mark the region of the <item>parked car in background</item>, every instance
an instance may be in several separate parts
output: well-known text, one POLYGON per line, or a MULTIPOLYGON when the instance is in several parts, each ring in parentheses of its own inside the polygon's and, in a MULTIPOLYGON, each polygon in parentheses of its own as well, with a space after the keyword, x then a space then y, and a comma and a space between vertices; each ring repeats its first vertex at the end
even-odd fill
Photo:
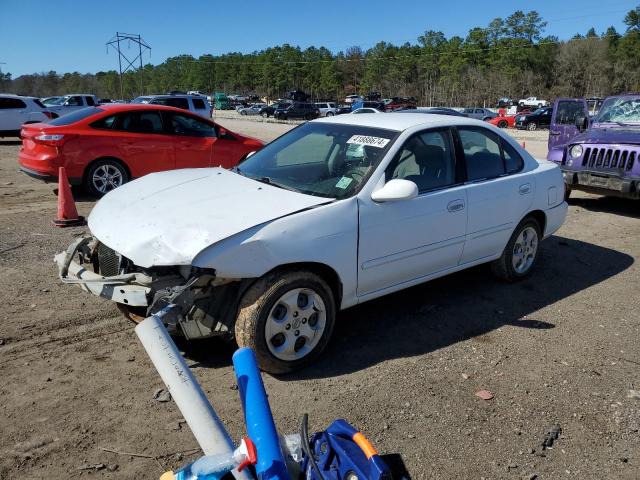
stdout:
POLYGON ((51 96, 53 97, 48 97, 40 98, 40 102, 45 106, 56 105, 60 104, 63 101, 64 97, 60 96, 51 96))
POLYGON ((536 97, 528 97, 524 99, 520 99, 518 102, 518 106, 521 107, 527 107, 540 108, 544 106, 547 106, 548 102, 546 100, 540 99, 536 97))
POLYGON ((151 96, 140 96, 135 98, 129 103, 136 104, 147 104, 155 97, 151 96))
POLYGON ((514 139, 481 121, 451 116, 386 113, 382 115, 337 116, 314 120, 289 131, 243 161, 235 170, 198 169, 152 174, 110 193, 95 206, 88 219, 91 235, 78 239, 55 258, 63 282, 78 284, 89 292, 117 302, 130 318, 143 318, 175 304, 162 318, 170 332, 191 339, 214 336, 234 337, 239 346, 251 346, 262 369, 272 373, 287 373, 317 359, 329 342, 340 310, 479 264, 490 263, 496 276, 511 282, 525 278, 537 267, 542 241, 560 228, 567 214, 561 171, 553 162, 537 162, 514 139))
POLYGON ((508 108, 514 105, 512 104, 514 103, 512 99, 507 97, 501 97, 496 103, 496 108, 508 108))
POLYGON ((489 120, 487 122, 500 128, 515 128, 516 115, 506 115, 504 116, 497 116, 489 120))
POLYGON ((0 137, 19 137, 22 126, 26 124, 41 122, 45 122, 58 116, 44 106, 38 98, 6 94, 0 94, 0 137))
POLYGON ((516 114, 515 126, 518 129, 536 130, 540 128, 546 128, 550 126, 553 107, 542 107, 529 114, 516 114))
POLYGON ((238 113, 242 115, 257 115, 261 112, 263 108, 267 107, 267 105, 263 103, 258 103, 247 107, 242 108, 238 110, 238 113))
POLYGON ((351 104, 347 104, 345 105, 338 105, 336 108, 336 115, 346 114, 351 113, 351 104))
POLYGON ((386 111, 386 105, 381 101, 360 101, 362 102, 351 103, 351 110, 353 111, 357 109, 364 108, 372 108, 378 110, 382 112, 386 111))
POLYGON ((319 117, 320 113, 318 108, 313 103, 293 102, 293 103, 278 109, 274 111, 274 118, 283 120, 292 119, 298 119, 311 120, 319 117))
POLYGON ((337 112, 337 107, 335 102, 318 102, 314 104, 318 108, 321 117, 334 116, 337 112))
POLYGON ((182 168, 197 168, 214 166, 233 167, 249 152, 260 149, 264 145, 261 141, 229 131, 212 121, 185 110, 153 104, 115 104, 86 108, 61 117, 48 123, 37 123, 26 125, 22 128, 22 146, 19 153, 20 170, 31 176, 46 181, 57 181, 58 167, 65 167, 71 185, 82 185, 92 195, 101 196, 132 179, 154 172, 182 168))
POLYGON ((228 95, 228 99, 235 102, 243 102, 247 100, 247 99, 246 95, 231 94, 233 95, 228 95))
POLYGON ((55 112, 59 117, 87 107, 95 106, 99 104, 99 100, 97 96, 90 94, 70 94, 62 97, 62 98, 57 104, 46 107, 51 111, 55 112))
POLYGON ((498 116, 497 113, 485 108, 479 108, 475 107, 473 108, 466 108, 461 111, 467 116, 467 117, 485 121, 489 120, 498 116))
POLYGON ((384 113, 386 113, 382 111, 374 108, 366 107, 361 107, 363 108, 358 108, 352 111, 351 114, 361 114, 370 113, 375 114, 384 113))
POLYGON ((433 114, 454 116, 463 117, 467 117, 467 115, 459 111, 450 108, 442 107, 423 107, 419 108, 415 108, 394 111, 400 113, 414 113, 433 114))
POLYGON ((149 100, 148 104, 169 106, 190 111, 205 118, 211 118, 212 109, 206 98, 199 95, 173 94, 171 95, 155 95, 149 100))
POLYGON ((214 108, 218 110, 228 110, 232 109, 229 100, 227 96, 224 92, 216 92, 213 97, 214 99, 214 108))
POLYGON ((560 165, 564 175, 568 196, 572 190, 579 190, 597 194, 618 196, 625 198, 640 199, 640 94, 607 97, 604 101, 598 113, 590 120, 587 102, 583 99, 572 99, 562 98, 556 100, 550 130, 548 159, 560 165))
POLYGON ((345 98, 344 103, 351 104, 349 103, 354 103, 366 100, 360 95, 354 94, 352 95, 347 95, 345 98))
POLYGON ((385 106, 385 111, 391 111, 407 109, 412 109, 416 108, 416 103, 415 99, 411 98, 399 97, 394 97, 384 102, 385 106))
POLYGON ((259 113, 263 118, 268 118, 273 116, 276 110, 280 108, 281 109, 285 108, 291 104, 290 102, 278 102, 271 105, 266 106, 261 109, 259 113))

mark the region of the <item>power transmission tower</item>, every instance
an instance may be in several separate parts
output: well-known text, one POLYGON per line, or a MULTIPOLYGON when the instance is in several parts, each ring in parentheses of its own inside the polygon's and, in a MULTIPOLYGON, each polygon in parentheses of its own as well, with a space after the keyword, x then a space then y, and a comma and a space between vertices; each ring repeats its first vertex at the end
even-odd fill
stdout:
POLYGON ((120 86, 120 94, 122 99, 124 99, 124 89, 123 76, 127 71, 136 69, 134 64, 139 60, 140 86, 140 95, 144 94, 143 63, 142 59, 143 51, 148 50, 150 55, 151 46, 146 43, 139 34, 130 34, 117 32, 115 36, 110 39, 106 44, 107 50, 107 54, 110 46, 115 49, 118 54, 120 86), (124 53, 121 44, 127 42, 130 49, 132 43, 138 46, 137 54, 132 60, 124 53), (125 64, 124 70, 123 63, 125 64))

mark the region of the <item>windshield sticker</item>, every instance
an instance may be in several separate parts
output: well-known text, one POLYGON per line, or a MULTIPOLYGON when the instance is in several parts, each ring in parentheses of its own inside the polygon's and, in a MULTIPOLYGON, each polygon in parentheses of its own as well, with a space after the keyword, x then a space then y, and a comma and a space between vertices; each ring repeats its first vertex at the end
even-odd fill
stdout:
POLYGON ((353 179, 348 177, 343 176, 340 179, 336 184, 336 188, 345 189, 350 185, 353 179))
POLYGON ((384 148, 388 144, 390 140, 385 138, 379 137, 360 135, 354 135, 346 142, 349 144, 354 144, 368 146, 372 146, 378 148, 384 148))

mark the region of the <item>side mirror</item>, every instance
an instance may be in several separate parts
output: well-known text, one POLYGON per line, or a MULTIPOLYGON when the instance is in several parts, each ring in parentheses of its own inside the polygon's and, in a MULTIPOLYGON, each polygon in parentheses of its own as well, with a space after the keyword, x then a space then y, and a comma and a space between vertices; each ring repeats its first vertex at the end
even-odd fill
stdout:
POLYGON ((586 130, 586 129, 588 125, 587 117, 577 116, 575 121, 575 125, 579 131, 581 131, 586 130))
POLYGON ((392 179, 386 183, 383 187, 378 190, 373 192, 371 196, 372 200, 379 203, 386 202, 392 202, 397 201, 410 200, 418 196, 418 187, 414 182, 403 179, 392 179))

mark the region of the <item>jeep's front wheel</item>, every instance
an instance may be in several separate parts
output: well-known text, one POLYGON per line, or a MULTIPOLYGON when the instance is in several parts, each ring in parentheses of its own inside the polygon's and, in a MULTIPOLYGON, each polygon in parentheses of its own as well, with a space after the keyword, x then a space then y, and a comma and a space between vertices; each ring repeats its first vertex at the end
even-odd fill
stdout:
POLYGON ((305 271, 293 271, 269 274, 259 280, 247 290, 240 302, 235 327, 235 337, 239 346, 247 346, 254 350, 261 369, 271 374, 281 374, 293 371, 311 362, 319 356, 329 342, 335 324, 336 308, 333 292, 324 280, 316 274, 305 271))

